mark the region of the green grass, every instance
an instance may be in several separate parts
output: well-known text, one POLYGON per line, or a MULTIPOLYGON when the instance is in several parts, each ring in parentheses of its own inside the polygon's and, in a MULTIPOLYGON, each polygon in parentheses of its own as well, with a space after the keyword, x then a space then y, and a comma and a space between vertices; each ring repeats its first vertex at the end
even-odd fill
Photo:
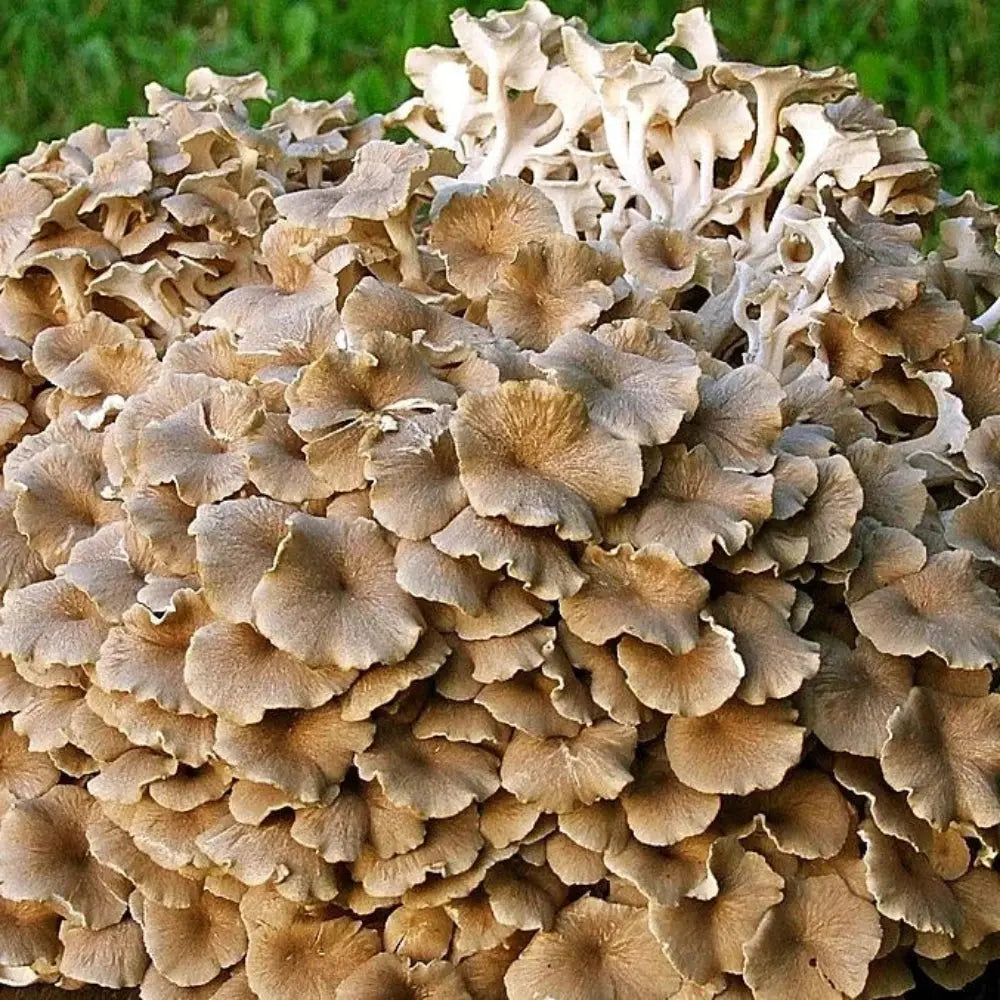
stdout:
MULTIPOLYGON (((135 0, 0 0, 0 163, 27 152, 37 140, 56 137, 92 120, 112 124, 144 109, 143 85, 152 78, 176 88, 191 67, 205 63, 224 73, 263 69, 279 96, 330 97, 352 88, 364 111, 386 109, 409 95, 401 61, 408 46, 450 41, 448 15, 455 4, 439 0, 135 0)), ((942 164, 945 187, 957 191, 969 186, 994 199, 1000 198, 1000 8, 998 0, 718 0, 709 4, 721 39, 735 56, 765 62, 800 62, 813 67, 837 62, 858 71, 864 91, 884 103, 896 118, 918 129, 932 158, 942 164)), ((601 39, 635 38, 652 47, 667 33, 674 10, 693 4, 675 0, 616 2, 552 0, 561 13, 582 15, 601 39)), ((499 4, 469 2, 474 13, 499 4)))

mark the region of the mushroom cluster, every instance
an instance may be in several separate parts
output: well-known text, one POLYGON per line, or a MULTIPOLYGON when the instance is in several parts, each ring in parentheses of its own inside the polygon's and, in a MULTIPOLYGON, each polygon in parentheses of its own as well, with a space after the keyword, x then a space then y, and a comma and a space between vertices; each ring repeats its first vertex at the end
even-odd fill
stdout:
POLYGON ((518 11, 452 18, 458 47, 412 50, 405 66, 420 95, 387 116, 359 120, 352 101, 286 101, 255 127, 245 104, 269 96, 263 77, 191 72, 183 95, 150 85, 148 114, 121 128, 90 127, 38 148, 0 174, 0 984, 137 990, 144 1000, 827 1000, 902 996, 921 973, 952 990, 974 980, 1000 952, 1000 346, 987 336, 1000 317, 999 211, 970 194, 947 196, 913 132, 855 93, 850 73, 734 63, 722 55, 703 11, 682 13, 658 53, 596 39, 532 0, 518 11), (410 129, 405 142, 384 138, 385 125, 410 129))

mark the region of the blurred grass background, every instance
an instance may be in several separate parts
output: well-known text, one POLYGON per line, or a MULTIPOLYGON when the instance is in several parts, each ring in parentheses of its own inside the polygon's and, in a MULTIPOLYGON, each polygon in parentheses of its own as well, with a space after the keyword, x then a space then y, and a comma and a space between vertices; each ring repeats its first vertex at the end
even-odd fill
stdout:
MULTIPOLYGON (((294 94, 303 98, 332 97, 352 88, 364 112, 390 108, 411 93, 401 65, 409 46, 451 42, 447 15, 458 4, 443 0, 0 0, 0 164, 29 151, 36 141, 62 135, 93 120, 112 125, 144 109, 143 84, 154 79, 176 89, 189 69, 206 63, 222 73, 262 69, 281 98, 294 94)), ((943 185, 954 192, 970 186, 996 201, 1000 195, 1000 0, 708 0, 719 36, 733 56, 766 63, 798 62, 813 67, 837 63, 857 71, 864 91, 884 104, 896 119, 918 129, 932 158, 943 166, 943 185)), ((695 4, 684 0, 549 0, 560 13, 581 15, 602 40, 634 38, 652 47, 667 34, 674 11, 695 4)), ((475 14, 506 3, 467 2, 475 14)))

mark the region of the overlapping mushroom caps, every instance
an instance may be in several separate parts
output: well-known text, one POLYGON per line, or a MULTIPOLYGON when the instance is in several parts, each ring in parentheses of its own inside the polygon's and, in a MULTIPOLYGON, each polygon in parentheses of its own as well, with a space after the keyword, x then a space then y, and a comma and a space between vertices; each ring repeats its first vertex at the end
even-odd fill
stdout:
POLYGON ((420 94, 386 117, 414 138, 385 141, 380 117, 358 121, 352 101, 286 101, 256 128, 245 104, 269 96, 263 77, 192 72, 183 95, 150 85, 148 114, 120 129, 91 126, 33 152, 0 174, 0 984, 138 991, 143 1000, 539 1000, 898 997, 912 984, 914 967, 951 989, 978 976, 1000 952, 1000 575, 1000 348, 989 336, 1000 315, 999 211, 970 195, 944 195, 915 135, 854 92, 851 74, 728 61, 701 10, 681 14, 657 55, 631 43, 605 44, 533 0, 518 11, 452 18, 458 47, 411 51, 405 67, 420 94), (920 252, 938 217, 937 251, 920 252))

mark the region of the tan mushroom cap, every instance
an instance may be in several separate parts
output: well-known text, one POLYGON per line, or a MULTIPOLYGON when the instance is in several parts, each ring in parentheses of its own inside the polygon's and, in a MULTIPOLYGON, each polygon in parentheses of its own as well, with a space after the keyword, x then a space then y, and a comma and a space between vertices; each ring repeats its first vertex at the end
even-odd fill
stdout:
POLYGON ((45 754, 31 752, 27 738, 15 731, 14 722, 10 716, 0 715, 0 817, 15 801, 33 799, 48 791, 59 779, 59 771, 45 754))
POLYGON ((759 705, 770 699, 787 697, 797 691, 807 679, 815 675, 820 665, 819 645, 796 635, 782 610, 755 595, 730 592, 723 595, 711 605, 710 612, 713 620, 733 633, 736 650, 746 669, 736 695, 750 704, 759 705))
POLYGON ((864 988, 869 964, 878 952, 882 934, 875 907, 851 893, 847 885, 837 875, 824 875, 786 881, 783 901, 765 915, 754 935, 745 947, 746 962, 744 976, 757 1000, 781 1000, 794 995, 834 996, 836 990, 854 997, 864 988))
POLYGON ((127 908, 128 883, 122 876, 103 865, 90 855, 86 834, 87 825, 98 808, 97 803, 81 788, 61 784, 37 798, 17 803, 8 810, 0 823, 0 888, 7 899, 49 902, 61 913, 95 929, 108 927, 121 919, 127 908))
POLYGON ((913 681, 913 666, 907 659, 880 653, 869 640, 859 635, 853 649, 835 636, 820 636, 820 667, 818 673, 804 682, 797 700, 803 722, 829 749, 877 758, 888 736, 887 722, 895 709, 905 700, 913 681))
POLYGON ((922 519, 928 493, 923 485, 924 473, 910 465, 886 444, 861 438, 847 449, 847 456, 863 490, 864 504, 859 515, 872 517, 886 525, 912 531, 922 519))
POLYGON ((240 909, 247 928, 248 944, 245 966, 248 986, 260 1000, 334 1000, 338 985, 360 965, 379 951, 378 935, 374 930, 361 927, 360 922, 345 916, 312 915, 283 899, 263 890, 255 890, 244 896, 240 909))
POLYGON ((252 598, 254 589, 261 578, 271 567, 279 545, 286 532, 286 520, 295 508, 263 497, 249 497, 201 507, 190 525, 190 534, 194 536, 197 550, 197 567, 202 580, 205 599, 219 617, 235 622, 251 622, 253 617, 252 598))
POLYGON ((420 909, 401 905, 392 910, 386 918, 382 941, 388 952, 398 954, 416 962, 429 962, 443 958, 448 952, 454 929, 454 922, 443 907, 436 907, 420 909))
POLYGON ((604 720, 583 728, 577 736, 540 739, 523 732, 515 733, 504 753, 500 771, 502 786, 523 802, 532 803, 544 811, 562 813, 604 799, 614 799, 632 779, 630 768, 636 745, 636 729, 604 720))
POLYGON ((773 789, 754 793, 745 799, 733 803, 728 817, 734 820, 742 816, 757 818, 760 828, 784 854, 809 860, 835 858, 844 849, 857 818, 835 782, 820 771, 797 768, 789 772, 781 783, 773 789))
POLYGON ((795 724, 796 712, 787 702, 772 701, 756 707, 732 699, 710 714, 691 718, 675 715, 668 722, 666 734, 667 755, 674 772, 684 784, 702 792, 744 795, 753 790, 775 787, 800 759, 806 730, 795 724))
POLYGON ((209 859, 244 886, 255 887, 271 884, 283 898, 294 903, 303 904, 309 901, 324 902, 335 898, 339 888, 336 869, 313 850, 304 847, 291 837, 290 830, 293 820, 285 815, 270 816, 258 826, 241 823, 224 814, 216 823, 197 835, 194 843, 209 859))
POLYGON ((443 528, 430 537, 434 547, 454 558, 475 557, 483 568, 490 571, 503 571, 509 576, 524 583, 525 590, 545 600, 555 600, 575 593, 586 579, 562 544, 548 530, 511 524, 506 519, 479 517, 471 507, 465 507, 443 528))
POLYGON ((137 919, 142 928, 145 947, 156 970, 174 985, 182 987, 202 986, 212 981, 221 971, 234 965, 244 957, 247 940, 237 904, 205 892, 194 905, 181 909, 169 908, 139 896, 133 898, 137 919))
POLYGON ((58 935, 60 920, 59 914, 47 905, 33 902, 16 902, 0 898, 0 967, 23 967, 38 963, 57 964, 61 946, 58 935))
POLYGON ((370 722, 349 722, 343 719, 338 703, 330 703, 310 710, 271 710, 257 724, 240 726, 220 718, 216 725, 215 753, 232 766, 238 776, 275 785, 302 802, 317 802, 332 796, 356 757, 370 745, 374 737, 374 725, 370 722))
POLYGON ((364 475, 371 484, 370 495, 373 515, 379 523, 404 539, 422 539, 442 529, 469 503, 459 477, 459 467, 454 444, 448 431, 448 411, 442 410, 424 417, 414 417, 400 422, 395 430, 384 434, 367 448, 364 475))
POLYGON ((99 930, 64 922, 60 929, 63 951, 59 963, 59 971, 69 979, 117 990, 139 985, 149 964, 149 958, 144 949, 141 928, 134 921, 127 919, 99 930))
POLYGON ((37 219, 53 202, 52 193, 42 184, 30 179, 18 169, 11 167, 0 173, 0 273, 9 274, 16 259, 30 244, 37 219))
POLYGON ((636 550, 630 545, 620 545, 609 552, 594 545, 587 547, 579 563, 588 578, 580 591, 560 601, 560 610, 569 628, 586 641, 599 644, 624 633, 663 647, 676 654, 690 652, 698 644, 698 614, 708 596, 708 583, 703 577, 680 562, 671 550, 659 545, 648 545, 636 550))
POLYGON ((433 409, 436 404, 449 404, 455 402, 455 389, 437 377, 415 347, 404 337, 389 331, 363 333, 351 350, 331 350, 302 369, 296 380, 286 391, 290 414, 290 425, 302 437, 313 441, 324 431, 368 415, 391 409, 433 409))
POLYGON ((1000 536, 997 532, 998 502, 1000 491, 990 488, 983 491, 950 512, 946 526, 945 537, 951 545, 969 552, 977 559, 995 563, 1000 562, 1000 536))
POLYGON ((42 559, 30 546, 27 539, 18 530, 14 515, 16 497, 12 492, 5 490, 0 492, 0 589, 4 592, 20 588, 30 583, 37 582, 47 575, 42 559))
POLYGON ((521 245, 513 261, 500 267, 488 299, 487 318, 495 334, 512 340, 524 349, 544 350, 560 336, 575 330, 586 330, 596 322, 602 312, 614 304, 614 295, 605 278, 600 255, 593 247, 565 234, 558 233, 521 245))
POLYGON ((395 663, 411 652, 424 628, 416 603, 396 584, 392 550, 378 526, 363 518, 321 518, 296 512, 288 520, 288 528, 273 560, 252 594, 254 625, 278 647, 313 665, 334 664, 342 669, 365 669, 377 662, 395 663))
POLYGON ((982 827, 988 827, 1000 822, 1000 795, 996 779, 1000 771, 1000 695, 988 694, 977 698, 948 694, 923 687, 913 687, 906 699, 888 720, 889 737, 881 751, 882 766, 890 786, 908 792, 907 798, 914 812, 941 830, 953 820, 965 820, 982 827))
POLYGON ((680 984, 678 976, 650 934, 644 910, 586 896, 561 910, 551 931, 538 933, 507 971, 504 981, 511 1000, 530 1000, 541 995, 558 1000, 581 1000, 598 997, 619 1000, 640 1000, 648 995, 650 984, 655 983, 672 994, 680 984))
POLYGON ((411 966, 407 959, 399 955, 383 953, 371 958, 352 973, 339 986, 336 994, 337 1000, 420 1000, 431 997, 447 1000, 469 1000, 469 995, 458 972, 450 962, 436 960, 411 966))
POLYGON ((356 757, 358 772, 365 781, 377 780, 391 801, 414 812, 423 818, 446 818, 458 814, 472 803, 485 800, 499 788, 498 763, 491 751, 462 742, 454 742, 438 737, 418 739, 398 725, 383 725, 379 730, 371 747, 356 757))
POLYGON ((179 714, 203 716, 209 713, 191 694, 184 683, 185 656, 192 635, 212 619, 207 604, 199 593, 183 589, 172 596, 170 609, 163 616, 155 616, 141 605, 135 604, 124 614, 123 625, 112 628, 96 659, 95 680, 107 692, 121 691, 131 693, 140 701, 154 700, 162 709, 179 714))
POLYGON ((691 421, 684 426, 681 438, 687 445, 703 444, 722 468, 742 472, 767 471, 774 463, 773 449, 782 429, 781 403, 783 394, 777 380, 766 371, 754 365, 746 365, 724 374, 716 379, 703 378, 700 388, 701 402, 691 421))
POLYGON ((157 370, 156 352, 151 341, 137 338, 127 326, 112 321, 102 313, 89 312, 80 321, 42 331, 33 342, 32 362, 44 377, 68 393, 81 397, 117 395, 125 398, 144 389, 152 382, 157 370))
POLYGON ((860 826, 859 835, 866 844, 865 856, 866 882, 881 912, 890 918, 904 922, 918 930, 955 935, 962 925, 962 909, 948 885, 933 869, 930 860, 907 843, 887 836, 869 819, 860 826))
POLYGON ((185 657, 183 677, 185 685, 195 698, 222 718, 243 726, 260 722, 268 709, 315 709, 347 689, 356 676, 356 672, 342 670, 332 665, 311 667, 295 657, 278 649, 250 625, 215 621, 202 626, 191 637, 185 657))
POLYGON ((690 452, 682 445, 669 445, 664 449, 662 467, 650 485, 637 500, 629 504, 611 524, 610 534, 639 546, 658 544, 672 549, 684 564, 694 566, 710 561, 715 544, 726 554, 735 554, 772 513, 772 491, 776 484, 772 476, 752 476, 724 470, 718 465, 704 446, 698 444, 690 452))
POLYGON ((261 425, 246 436, 242 449, 247 458, 248 478, 262 493, 277 500, 290 503, 300 503, 306 500, 326 498, 329 491, 327 485, 308 465, 303 442, 290 428, 288 415, 279 413, 268 413, 261 425))
POLYGON ((713 623, 701 625, 697 645, 686 653, 674 654, 663 648, 642 642, 630 636, 623 636, 617 648, 618 661, 626 676, 628 686, 642 704, 665 713, 695 716, 709 714, 719 708, 735 693, 745 675, 745 667, 729 631, 713 623))
POLYGON ((649 925, 653 934, 662 945, 671 963, 684 978, 703 984, 717 983, 724 973, 741 974, 744 966, 743 946, 753 936, 766 912, 782 898, 783 880, 760 855, 743 849, 737 840, 721 837, 713 846, 709 859, 709 869, 718 886, 717 893, 710 899, 684 898, 674 908, 653 903, 649 912, 649 925))
POLYGON ((505 383, 489 392, 467 394, 461 398, 450 426, 459 459, 460 477, 476 513, 483 517, 503 516, 514 523, 527 526, 555 526, 560 537, 581 541, 596 535, 596 516, 612 513, 640 489, 642 475, 639 446, 619 441, 590 424, 582 397, 537 380, 505 383))
POLYGON ((502 266, 513 262, 520 248, 526 243, 544 238, 560 229, 559 217, 552 203, 536 188, 512 176, 501 176, 492 180, 480 189, 465 190, 460 187, 449 193, 437 211, 428 233, 428 245, 445 258, 449 282, 471 299, 482 299, 490 291, 502 266))
POLYGON ((957 668, 974 669, 1000 660, 1000 606, 995 593, 978 578, 971 553, 959 550, 931 555, 922 570, 901 577, 888 586, 869 594, 850 606, 852 616, 859 629, 881 651, 889 654, 917 656, 932 651, 957 668))
POLYGON ((5 593, 3 609, 0 615, 0 649, 19 663, 25 664, 43 672, 61 665, 72 667, 96 661, 108 627, 96 606, 84 592, 64 579, 42 581, 5 593))
POLYGON ((359 879, 366 891, 377 897, 401 896, 422 885, 432 890, 436 887, 435 878, 447 886, 442 894, 432 893, 425 899, 403 898, 417 905, 441 905, 450 898, 446 881, 473 871, 472 884, 462 883, 456 887, 456 895, 465 895, 481 878, 483 869, 481 865, 474 871, 480 858, 483 841, 479 833, 475 806, 470 806, 454 816, 431 820, 427 825, 426 838, 418 846, 383 859, 371 856, 371 852, 366 852, 355 866, 355 877, 359 879))
POLYGON ((665 361, 618 349, 588 333, 573 331, 560 336, 532 361, 536 367, 548 373, 558 386, 581 393, 592 421, 618 437, 645 445, 662 444, 672 439, 683 419, 694 412, 699 403, 697 388, 700 371, 693 358, 665 361))
POLYGON ((636 779, 622 792, 621 803, 630 829, 638 841, 651 846, 668 846, 706 831, 718 814, 721 802, 719 796, 696 791, 681 783, 671 770, 662 740, 641 745, 632 769, 636 779))

